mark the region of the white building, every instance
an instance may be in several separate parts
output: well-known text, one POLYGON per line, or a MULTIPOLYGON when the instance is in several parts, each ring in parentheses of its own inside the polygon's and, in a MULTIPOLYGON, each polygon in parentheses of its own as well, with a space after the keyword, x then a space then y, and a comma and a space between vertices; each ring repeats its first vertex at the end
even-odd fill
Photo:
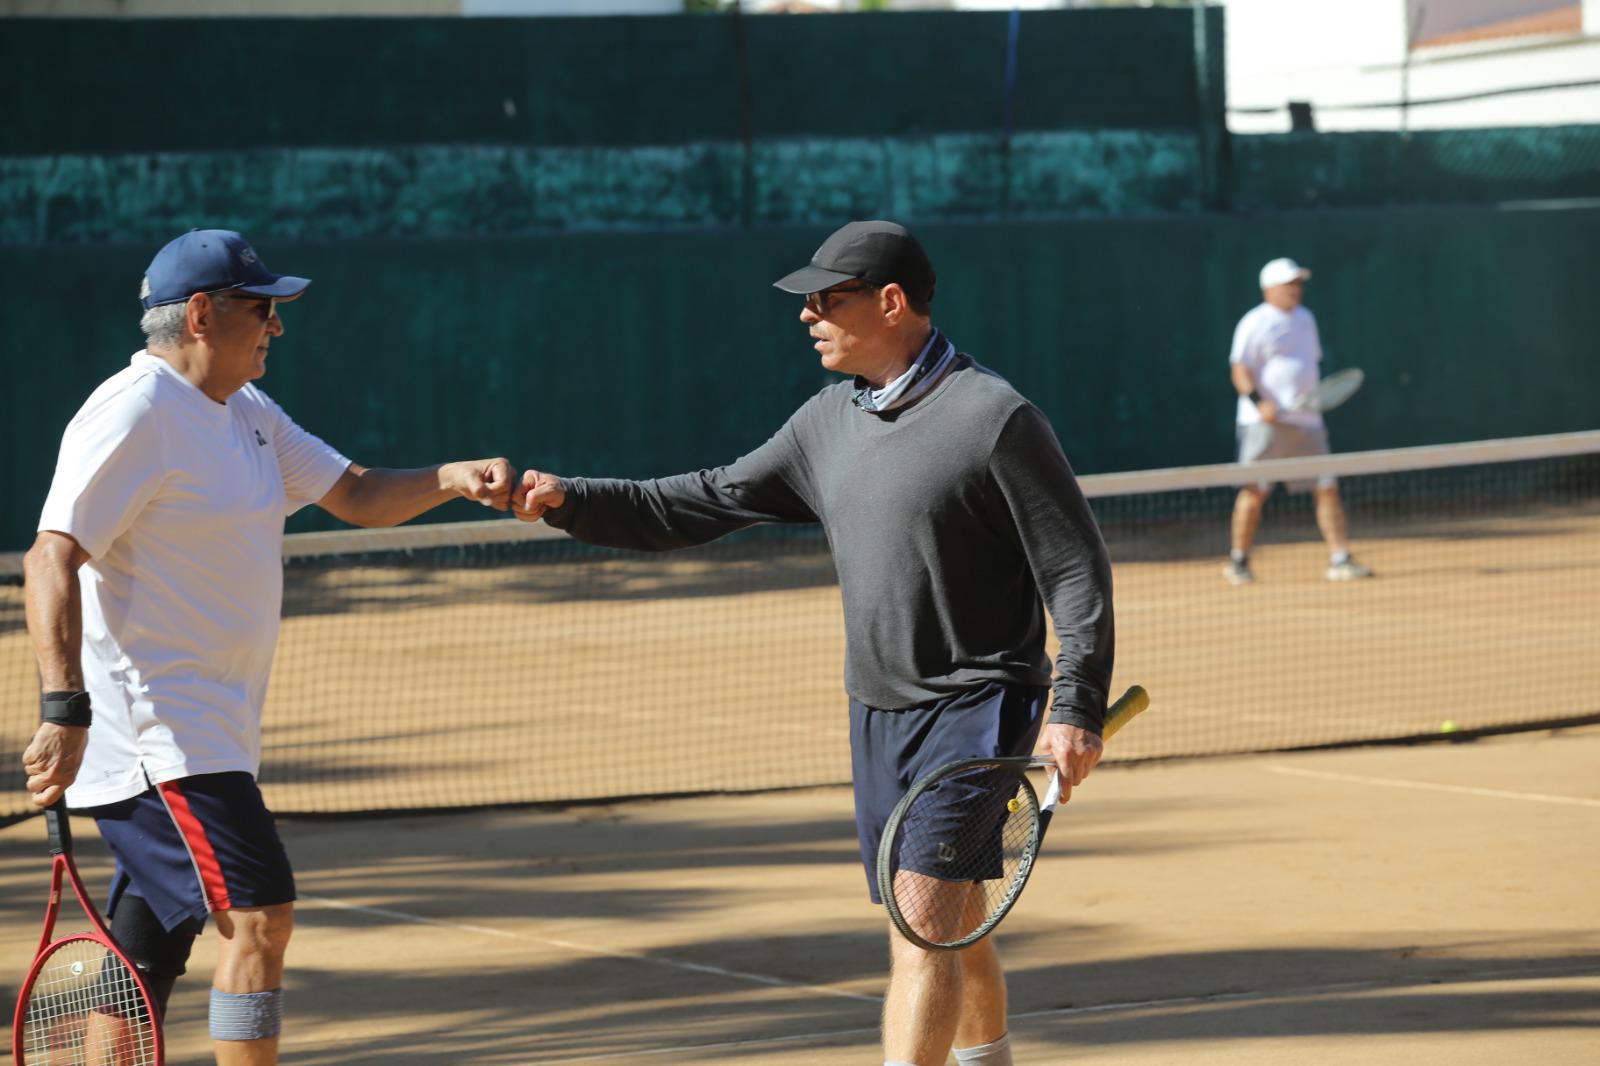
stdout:
POLYGON ((1308 101, 1318 130, 1480 127, 1600 123, 1600 0, 1436 0, 1426 5, 1406 0, 1227 0, 1227 91, 1230 127, 1236 132, 1276 132, 1290 129, 1288 101, 1308 101))
MULTIPOLYGON (((1600 123, 1600 0, 1210 0, 1226 8, 1226 66, 1230 129, 1244 133, 1289 131, 1289 102, 1307 102, 1316 130, 1379 130, 1600 123)), ((259 15, 502 16, 664 14, 682 12, 685 0, 0 0, 0 15, 108 16, 259 15)), ((888 10, 937 9, 993 10, 1096 7, 1107 0, 886 0, 888 10)), ((746 11, 857 11, 865 0, 742 0, 746 11)))

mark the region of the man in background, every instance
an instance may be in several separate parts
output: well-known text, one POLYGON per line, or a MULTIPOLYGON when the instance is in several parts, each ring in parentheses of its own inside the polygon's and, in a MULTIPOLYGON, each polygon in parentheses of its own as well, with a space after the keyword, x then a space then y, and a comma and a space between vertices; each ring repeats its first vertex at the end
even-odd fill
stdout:
MULTIPOLYGON (((1232 383, 1237 392, 1236 419, 1240 462, 1329 454, 1328 436, 1321 412, 1314 405, 1298 406, 1315 391, 1320 379, 1321 346, 1314 315, 1302 305, 1304 286, 1312 274, 1290 258, 1278 258, 1264 265, 1258 277, 1264 301, 1244 315, 1236 327, 1230 357, 1232 383)), ((1289 491, 1313 491, 1316 519, 1330 553, 1325 577, 1332 582, 1371 578, 1372 571, 1355 560, 1348 549, 1346 519, 1335 478, 1326 474, 1312 482, 1290 482, 1289 491)), ((1248 560, 1272 482, 1242 485, 1236 498, 1231 525, 1231 552, 1223 574, 1231 584, 1244 584, 1255 580, 1248 560)))
MULTIPOLYGON (((569 479, 527 470, 512 504, 521 519, 546 521, 589 543, 651 551, 694 546, 759 522, 822 523, 841 582, 847 643, 846 669, 858 834, 870 896, 879 903, 874 860, 889 813, 917 778, 955 759, 1031 754, 1036 747, 1054 757, 1067 795, 1097 763, 1114 655, 1110 563, 1098 528, 1047 418, 1005 381, 961 352, 930 320, 936 275, 919 242, 899 224, 877 221, 848 223, 824 241, 809 263, 774 284, 805 299, 800 315, 825 368, 851 377, 818 392, 763 446, 723 468, 648 481, 569 479), (1055 663, 1054 700, 1045 720, 1052 665, 1044 650, 1046 606, 1062 649, 1055 663)), ((962 1064, 1010 1066, 1005 980, 992 937, 955 952, 925 951, 891 930, 892 973, 883 1016, 883 1053, 890 1064, 943 1065, 952 1048, 962 1064)), ((767 714, 782 715, 784 698, 777 690, 767 714)))
POLYGON ((141 290, 147 348, 93 392, 68 426, 34 546, 25 557, 27 621, 42 680, 41 723, 23 758, 31 798, 41 807, 65 800, 78 812, 91 815, 117 863, 109 907, 112 933, 145 975, 161 1012, 209 915, 220 938, 208 1020, 218 1064, 275 1064, 281 1024, 284 953, 292 930, 295 890, 290 864, 255 780, 261 753, 261 713, 279 627, 284 519, 310 502, 356 525, 394 525, 458 496, 506 510, 514 474, 503 458, 407 470, 361 468, 296 424, 252 382, 264 375, 269 346, 284 333, 279 306, 303 295, 310 281, 269 272, 241 234, 197 229, 165 245, 150 264, 141 290))

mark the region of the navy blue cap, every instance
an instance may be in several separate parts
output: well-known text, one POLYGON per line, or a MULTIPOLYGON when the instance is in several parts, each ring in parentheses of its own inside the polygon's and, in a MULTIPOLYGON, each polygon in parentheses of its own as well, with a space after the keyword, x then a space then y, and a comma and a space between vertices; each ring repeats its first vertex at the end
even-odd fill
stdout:
POLYGON ((248 293, 285 299, 299 296, 311 283, 310 279, 276 274, 268 270, 242 235, 235 231, 215 229, 195 229, 171 241, 157 253, 147 269, 141 288, 141 302, 145 309, 183 301, 195 294, 237 289, 248 293))

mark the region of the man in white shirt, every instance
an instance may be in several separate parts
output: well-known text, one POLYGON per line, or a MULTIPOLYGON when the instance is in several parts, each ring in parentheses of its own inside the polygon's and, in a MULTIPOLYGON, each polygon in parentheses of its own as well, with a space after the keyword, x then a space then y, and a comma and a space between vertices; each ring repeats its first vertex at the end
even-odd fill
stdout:
POLYGON ((150 264, 141 292, 148 348, 95 390, 67 427, 35 544, 26 556, 26 615, 42 674, 41 724, 23 759, 33 802, 46 807, 62 799, 94 818, 117 863, 110 907, 113 933, 144 972, 162 1010, 208 915, 220 936, 209 1023, 218 1064, 269 1064, 277 1061, 284 951, 292 929, 293 873, 255 782, 261 755, 261 712, 279 627, 284 519, 310 502, 357 526, 395 525, 459 495, 506 510, 514 473, 505 459, 474 460, 411 470, 364 469, 297 425, 251 382, 264 374, 269 345, 284 333, 278 306, 304 294, 310 280, 271 273, 238 232, 196 229, 165 245, 150 264))
MULTIPOLYGON (((1293 260, 1281 257, 1266 264, 1258 275, 1264 301, 1244 315, 1236 328, 1230 355, 1232 384, 1239 395, 1236 417, 1240 462, 1329 454, 1328 437, 1321 413, 1313 406, 1296 408, 1318 386, 1322 352, 1314 315, 1302 305, 1304 284, 1312 275, 1293 260)), ((1346 536, 1346 518, 1335 478, 1325 475, 1314 482, 1289 483, 1290 491, 1313 490, 1317 522, 1331 554, 1325 576, 1330 582, 1370 578, 1373 572, 1350 556, 1346 536)), ((1254 581, 1248 557, 1272 483, 1264 482, 1240 487, 1231 521, 1231 551, 1223 576, 1234 585, 1254 581)))

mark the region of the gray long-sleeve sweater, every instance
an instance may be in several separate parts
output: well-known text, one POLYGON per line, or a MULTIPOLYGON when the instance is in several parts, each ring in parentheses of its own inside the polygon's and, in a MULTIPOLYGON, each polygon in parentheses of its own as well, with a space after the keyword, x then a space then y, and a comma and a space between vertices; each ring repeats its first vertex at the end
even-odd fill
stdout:
POLYGON ((546 521, 584 542, 620 548, 666 550, 697 545, 759 522, 821 522, 831 547, 842 591, 847 642, 845 689, 868 707, 903 710, 991 681, 1051 685, 1041 600, 1049 609, 1060 642, 1050 719, 1099 731, 1104 716, 1114 651, 1110 563, 1099 529, 1046 417, 1000 377, 964 356, 932 392, 907 410, 874 415, 852 405, 850 381, 826 387, 799 409, 769 441, 728 466, 653 480, 567 479, 565 505, 547 512, 546 521))

